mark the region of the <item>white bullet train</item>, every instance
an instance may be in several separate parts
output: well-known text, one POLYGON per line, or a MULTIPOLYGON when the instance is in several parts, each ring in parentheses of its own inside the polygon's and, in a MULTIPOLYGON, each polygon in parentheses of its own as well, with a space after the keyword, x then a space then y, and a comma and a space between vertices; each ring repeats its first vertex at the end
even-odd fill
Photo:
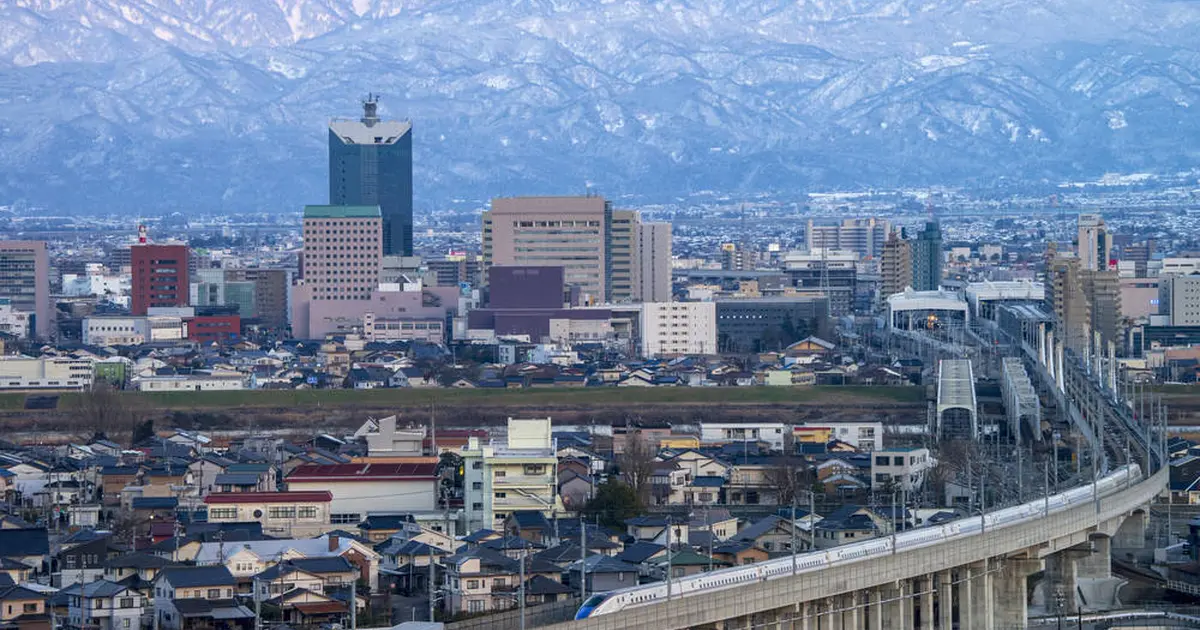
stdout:
MULTIPOLYGON (((1141 469, 1136 463, 1120 468, 1098 480, 1095 485, 1086 484, 1064 492, 1016 506, 989 512, 983 517, 965 517, 943 525, 919 528, 897 534, 820 551, 807 552, 796 556, 796 572, 809 572, 911 550, 1022 523, 1043 517, 1047 510, 1052 513, 1086 504, 1098 497, 1104 497, 1141 480, 1141 469)), ((789 555, 753 565, 729 568, 677 579, 672 582, 671 598, 687 598, 756 582, 786 577, 792 574, 793 558, 789 555)), ((575 619, 583 619, 667 600, 667 586, 664 581, 592 595, 586 600, 577 613, 575 619)))

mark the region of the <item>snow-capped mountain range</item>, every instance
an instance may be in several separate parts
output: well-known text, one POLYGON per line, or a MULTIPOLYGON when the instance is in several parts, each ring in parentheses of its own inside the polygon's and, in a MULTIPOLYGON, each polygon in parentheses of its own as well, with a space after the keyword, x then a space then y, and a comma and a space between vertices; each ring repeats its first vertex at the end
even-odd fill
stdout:
POLYGON ((484 200, 494 195, 582 193, 587 185, 616 198, 666 200, 705 190, 733 193, 780 192, 933 184, 1004 186, 1136 171, 1171 173, 1200 166, 1200 2, 1186 0, 589 0, 7 0, 0 4, 0 204, 19 202, 73 213, 92 209, 286 211, 327 200, 325 126, 331 116, 356 116, 367 92, 381 94, 384 116, 413 119, 417 208, 430 212, 455 200, 484 200))

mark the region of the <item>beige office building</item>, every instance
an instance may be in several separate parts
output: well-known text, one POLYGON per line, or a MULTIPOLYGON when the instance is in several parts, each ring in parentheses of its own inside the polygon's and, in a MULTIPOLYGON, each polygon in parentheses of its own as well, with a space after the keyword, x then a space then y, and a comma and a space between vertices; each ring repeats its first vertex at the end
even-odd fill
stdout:
POLYGON ((1049 269, 1050 280, 1046 285, 1046 300, 1054 312, 1060 333, 1067 348, 1082 354, 1094 341, 1092 337, 1093 332, 1099 333, 1101 342, 1105 347, 1110 341, 1120 344, 1124 329, 1122 316, 1120 279, 1116 271, 1095 270, 1084 268, 1084 261, 1077 257, 1060 255, 1051 259, 1049 269))
POLYGON ((382 221, 379 206, 305 206, 303 218, 303 280, 293 293, 293 333, 300 338, 316 338, 316 327, 309 324, 320 319, 316 314, 338 309, 337 303, 370 300, 374 291, 378 288, 382 255, 382 221))
POLYGON ((662 222, 640 223, 640 298, 640 302, 670 302, 672 295, 672 227, 670 223, 662 222))
POLYGON ((882 219, 867 218, 863 219, 847 219, 834 223, 819 223, 809 218, 806 227, 806 249, 813 251, 820 249, 856 251, 861 258, 874 258, 879 256, 889 233, 889 222, 882 219))
POLYGON ((899 233, 893 231, 883 245, 880 263, 881 267, 881 284, 880 299, 885 303, 888 296, 903 292, 908 287, 912 286, 913 280, 912 249, 911 242, 902 238, 899 233))
POLYGON ((1111 239, 1102 216, 1092 214, 1081 214, 1078 218, 1078 256, 1084 269, 1100 271, 1109 269, 1111 257, 1111 239))
POLYGON ((522 197, 493 199, 491 210, 482 214, 482 248, 485 268, 495 265, 563 266, 565 285, 579 287, 589 303, 642 301, 654 296, 670 295, 670 226, 666 224, 642 223, 638 211, 612 209, 611 203, 598 196, 579 197, 522 197))

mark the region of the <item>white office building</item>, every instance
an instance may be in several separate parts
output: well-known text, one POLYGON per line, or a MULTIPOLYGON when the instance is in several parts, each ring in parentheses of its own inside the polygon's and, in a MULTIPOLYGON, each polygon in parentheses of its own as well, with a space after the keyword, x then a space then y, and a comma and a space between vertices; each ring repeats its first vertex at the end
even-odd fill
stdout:
POLYGON ((678 355, 696 355, 713 354, 717 352, 716 304, 712 302, 655 302, 643 304, 640 317, 640 352, 643 357, 656 357, 678 355))

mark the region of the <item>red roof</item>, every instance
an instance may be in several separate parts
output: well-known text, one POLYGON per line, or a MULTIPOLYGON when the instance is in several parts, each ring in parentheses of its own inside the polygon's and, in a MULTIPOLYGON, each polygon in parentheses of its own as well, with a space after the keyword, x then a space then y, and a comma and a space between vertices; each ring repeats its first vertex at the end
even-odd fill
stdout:
POLYGON ((300 603, 294 604, 294 607, 304 615, 314 615, 344 613, 349 609, 344 603, 334 601, 324 602, 300 603))
POLYGON ((209 494, 205 499, 205 504, 273 503, 298 503, 331 502, 332 494, 328 491, 294 491, 292 492, 256 492, 234 493, 219 493, 209 494))
POLYGON ((322 465, 312 464, 297 467, 287 478, 287 482, 312 481, 335 481, 339 482, 356 481, 392 481, 415 480, 434 480, 437 463, 354 463, 350 464, 322 465))

